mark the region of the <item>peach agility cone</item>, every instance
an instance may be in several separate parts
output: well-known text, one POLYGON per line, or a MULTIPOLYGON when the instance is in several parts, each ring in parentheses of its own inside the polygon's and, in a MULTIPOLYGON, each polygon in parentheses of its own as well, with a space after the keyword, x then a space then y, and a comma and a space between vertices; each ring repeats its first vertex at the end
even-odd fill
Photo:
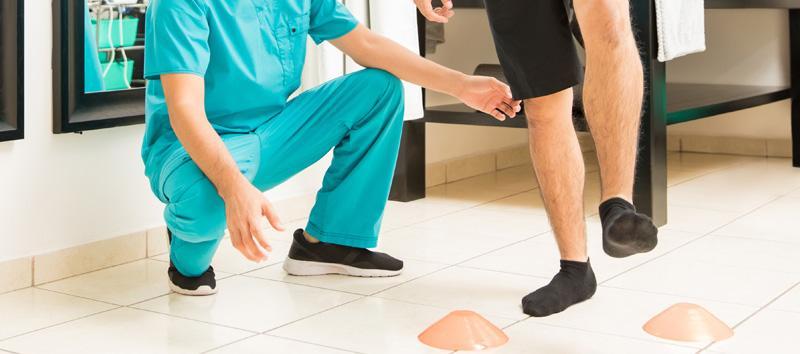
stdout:
POLYGON ((475 312, 466 310, 460 310, 452 312, 432 325, 420 334, 418 338, 422 343, 436 348, 450 350, 480 350, 488 348, 495 347, 505 344, 509 339, 502 330, 475 312))
POLYGON ((704 308, 696 304, 684 303, 679 303, 671 306, 648 321, 643 327, 646 332, 657 337, 673 340, 682 341, 718 341, 726 339, 733 335, 733 331, 730 327, 704 308))

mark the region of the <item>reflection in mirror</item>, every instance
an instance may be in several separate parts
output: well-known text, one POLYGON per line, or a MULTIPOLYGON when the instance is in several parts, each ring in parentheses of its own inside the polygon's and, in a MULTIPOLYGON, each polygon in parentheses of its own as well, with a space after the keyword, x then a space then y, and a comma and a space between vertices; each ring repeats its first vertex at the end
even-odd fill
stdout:
POLYGON ((84 13, 84 84, 86 93, 144 88, 145 84, 143 77, 144 39, 144 20, 149 0, 85 0, 87 4, 84 13))

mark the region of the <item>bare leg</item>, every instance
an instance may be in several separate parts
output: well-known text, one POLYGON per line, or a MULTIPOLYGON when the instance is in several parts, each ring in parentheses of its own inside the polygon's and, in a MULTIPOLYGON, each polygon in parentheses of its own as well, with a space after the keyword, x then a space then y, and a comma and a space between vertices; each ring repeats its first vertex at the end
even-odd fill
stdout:
POLYGON ((652 250, 657 245, 657 230, 648 216, 636 212, 632 204, 632 198, 643 93, 643 70, 630 22, 629 0, 574 0, 577 19, 581 27, 586 48, 587 64, 584 91, 584 108, 596 146, 601 174, 603 202, 600 206, 600 215, 603 226, 603 244, 605 252, 614 257, 623 257, 652 250))
POLYGON ((587 260, 583 199, 585 172, 583 159, 579 143, 572 122, 573 90, 570 88, 548 96, 525 100, 526 116, 528 120, 531 154, 541 193, 558 245, 561 259, 583 262, 587 260))
POLYGON ((635 40, 631 29, 628 0, 575 0, 575 8, 582 31, 586 47, 587 61, 584 89, 584 102, 587 118, 596 144, 602 181, 602 200, 620 196, 628 201, 632 200, 634 176, 643 92, 643 70, 635 40))
POLYGON ((596 280, 588 260, 586 245, 583 194, 585 175, 584 162, 572 122, 572 110, 573 92, 570 88, 548 96, 526 100, 525 105, 529 128, 531 153, 542 196, 558 245, 561 256, 560 271, 553 278, 549 284, 529 294, 522 299, 523 312, 532 316, 542 317, 559 312, 574 304, 590 298, 596 292, 596 280))

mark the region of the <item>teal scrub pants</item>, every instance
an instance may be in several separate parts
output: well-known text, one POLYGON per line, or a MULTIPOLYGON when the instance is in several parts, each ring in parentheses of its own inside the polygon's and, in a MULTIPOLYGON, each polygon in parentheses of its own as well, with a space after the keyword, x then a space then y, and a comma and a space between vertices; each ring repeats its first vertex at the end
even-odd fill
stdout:
MULTIPOLYGON (((287 103, 284 110, 250 133, 220 135, 243 174, 260 190, 266 191, 280 184, 320 159, 333 148, 333 161, 326 173, 309 218, 306 230, 321 241, 361 248, 375 247, 394 171, 402 128, 404 104, 402 83, 386 71, 366 69, 334 80, 300 95, 287 103)), ((167 203, 164 214, 167 226, 173 233, 170 256, 178 271, 187 276, 198 276, 206 271, 223 236, 226 225, 225 206, 215 187, 191 159, 182 147, 168 156, 161 170, 159 183, 161 196, 167 203)))

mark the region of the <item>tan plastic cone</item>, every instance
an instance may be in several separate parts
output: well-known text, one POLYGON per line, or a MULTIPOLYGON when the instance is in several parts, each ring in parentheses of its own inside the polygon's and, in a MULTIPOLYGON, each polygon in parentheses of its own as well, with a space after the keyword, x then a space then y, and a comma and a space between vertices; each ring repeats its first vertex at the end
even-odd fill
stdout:
POLYGON ((502 345, 508 341, 508 338, 504 332, 480 315, 472 311, 464 310, 461 310, 452 312, 429 327, 417 337, 422 343, 436 348, 450 350, 481 350, 502 345))
POLYGON ((733 331, 730 327, 704 308, 696 304, 684 303, 678 303, 661 312, 646 323, 643 328, 647 333, 661 338, 680 341, 718 341, 726 339, 733 335, 733 331))

